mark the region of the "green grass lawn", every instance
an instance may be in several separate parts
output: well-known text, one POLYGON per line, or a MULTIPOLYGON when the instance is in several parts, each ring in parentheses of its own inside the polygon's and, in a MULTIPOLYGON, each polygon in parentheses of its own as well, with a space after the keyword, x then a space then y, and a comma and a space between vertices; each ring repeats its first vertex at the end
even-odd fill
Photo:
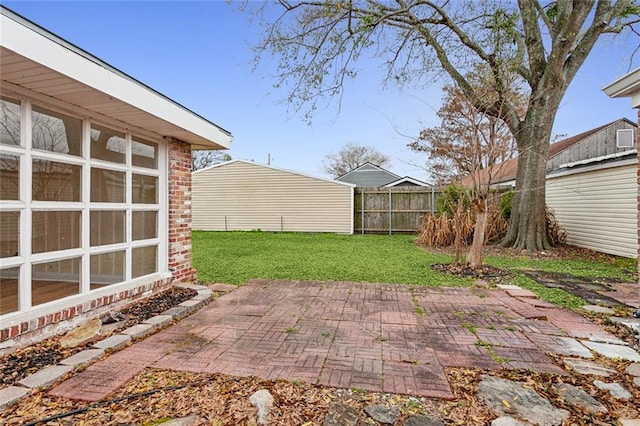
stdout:
POLYGON ((352 281, 433 285, 470 285, 471 281, 457 278, 433 271, 429 264, 451 262, 451 256, 427 254, 415 246, 413 236, 351 235, 249 232, 211 232, 193 231, 193 249, 194 263, 201 281, 241 284, 252 278, 277 279, 352 281))
MULTIPOLYGON (((352 281, 425 285, 434 286, 470 286, 472 281, 433 271, 429 266, 436 263, 449 263, 453 259, 450 255, 425 252, 414 244, 415 236, 401 235, 350 235, 249 232, 213 232, 193 231, 193 251, 194 263, 201 281, 241 284, 252 278, 276 279, 352 281)), ((534 291, 542 298, 566 307, 577 307, 583 305, 583 301, 560 290, 543 287, 522 274, 521 270, 534 269, 585 276, 633 279, 636 273, 635 260, 605 257, 594 259, 550 260, 532 260, 525 257, 488 257, 485 263, 515 272, 513 283, 534 291)))

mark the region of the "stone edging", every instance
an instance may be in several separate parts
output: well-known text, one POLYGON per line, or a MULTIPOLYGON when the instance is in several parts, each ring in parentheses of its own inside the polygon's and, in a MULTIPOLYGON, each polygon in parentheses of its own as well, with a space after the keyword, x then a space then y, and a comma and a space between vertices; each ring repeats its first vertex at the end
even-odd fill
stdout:
POLYGON ((192 284, 178 284, 174 287, 191 289, 197 291, 197 295, 157 315, 94 343, 91 347, 62 360, 55 365, 47 367, 27 376, 14 385, 0 389, 0 411, 20 401, 34 390, 42 390, 49 387, 62 379, 69 373, 88 366, 108 353, 122 349, 129 343, 143 338, 160 330, 198 310, 213 299, 213 290, 207 286, 192 284))

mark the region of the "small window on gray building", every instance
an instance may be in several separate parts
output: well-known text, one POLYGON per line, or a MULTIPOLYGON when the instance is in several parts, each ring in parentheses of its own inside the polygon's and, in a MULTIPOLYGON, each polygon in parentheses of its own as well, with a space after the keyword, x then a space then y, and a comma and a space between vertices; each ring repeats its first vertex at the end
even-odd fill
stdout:
POLYGON ((632 148, 634 145, 634 129, 618 129, 616 135, 616 148, 632 148))

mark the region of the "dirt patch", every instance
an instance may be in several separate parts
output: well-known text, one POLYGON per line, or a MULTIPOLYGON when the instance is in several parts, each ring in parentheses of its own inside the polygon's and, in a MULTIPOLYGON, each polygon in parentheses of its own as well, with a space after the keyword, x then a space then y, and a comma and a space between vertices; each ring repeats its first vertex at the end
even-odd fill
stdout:
MULTIPOLYGON (((575 260, 594 261, 612 263, 616 263, 617 257, 597 252, 593 250, 562 244, 545 251, 529 253, 525 250, 519 250, 512 248, 505 248, 495 244, 490 244, 485 247, 484 256, 490 256, 512 258, 521 258, 543 260, 575 260)), ((430 247, 420 246, 430 252, 455 255, 455 249, 452 247, 430 247)), ((634 275, 635 271, 624 271, 634 275)), ((468 252, 469 247, 466 247, 463 252, 468 252)))
POLYGON ((476 267, 473 267, 467 264, 459 263, 451 263, 449 264, 434 264, 431 266, 433 270, 440 272, 447 273, 458 277, 488 280, 495 283, 499 283, 513 275, 509 271, 488 265, 484 265, 476 267))
POLYGON ((124 318, 123 324, 108 334, 104 334, 83 345, 64 349, 60 343, 60 336, 55 336, 16 350, 9 354, 0 357, 0 384, 12 385, 27 376, 43 368, 56 364, 62 360, 89 347, 97 341, 125 328, 146 320, 197 295, 195 290, 173 287, 165 291, 133 303, 114 313, 113 317, 120 317, 124 318))
POLYGON ((615 287, 611 284, 618 283, 623 283, 624 281, 612 278, 603 278, 581 277, 563 273, 553 273, 542 271, 526 271, 524 274, 538 283, 550 288, 559 288, 583 299, 594 305, 602 305, 612 307, 632 308, 630 306, 614 298, 601 293, 606 292, 616 292, 615 287))

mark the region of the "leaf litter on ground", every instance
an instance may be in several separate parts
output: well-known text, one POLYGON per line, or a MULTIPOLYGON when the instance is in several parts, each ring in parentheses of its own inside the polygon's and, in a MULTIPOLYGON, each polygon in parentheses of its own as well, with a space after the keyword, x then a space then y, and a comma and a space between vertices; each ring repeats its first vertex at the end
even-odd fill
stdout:
POLYGON ((117 328, 108 334, 102 334, 83 345, 72 347, 63 347, 60 342, 61 336, 56 336, 40 341, 19 349, 0 357, 0 385, 13 385, 28 375, 48 366, 54 365, 64 359, 89 347, 97 341, 117 331, 141 322, 156 315, 193 297, 198 294, 194 290, 177 287, 173 287, 158 294, 135 302, 116 312, 126 319, 121 327, 117 328))

